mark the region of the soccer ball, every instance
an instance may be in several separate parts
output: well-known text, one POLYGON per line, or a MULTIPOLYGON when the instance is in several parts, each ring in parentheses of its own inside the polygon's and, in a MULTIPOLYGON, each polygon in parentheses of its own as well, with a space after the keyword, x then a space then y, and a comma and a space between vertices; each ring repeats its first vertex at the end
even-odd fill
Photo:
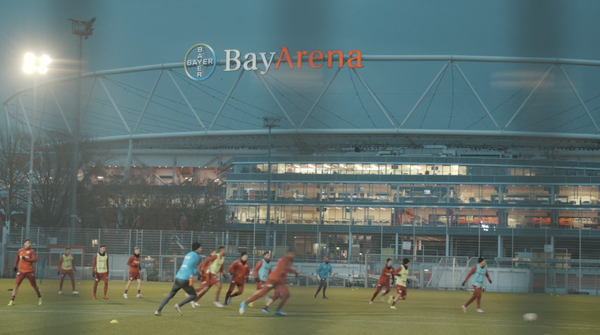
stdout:
POLYGON ((533 313, 526 313, 528 314, 524 314, 523 317, 524 321, 536 321, 537 319, 537 314, 533 313))

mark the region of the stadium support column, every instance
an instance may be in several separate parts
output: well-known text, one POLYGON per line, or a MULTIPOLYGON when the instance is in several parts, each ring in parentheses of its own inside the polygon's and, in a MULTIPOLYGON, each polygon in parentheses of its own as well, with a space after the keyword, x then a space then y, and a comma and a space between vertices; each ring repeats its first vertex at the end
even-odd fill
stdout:
POLYGON ((498 239, 497 256, 498 258, 503 257, 502 254, 503 254, 502 249, 502 236, 500 235, 498 235, 498 239))
POLYGON ((321 233, 319 230, 319 225, 317 225, 317 246, 315 263, 319 264, 318 263, 321 258, 322 250, 321 233))
POLYGON ((395 256, 398 256, 398 247, 399 235, 397 232, 395 235, 395 256))
MULTIPOLYGON (((350 207, 350 214, 348 242, 348 271, 350 271, 350 267, 352 256, 352 233, 353 219, 353 215, 354 207, 350 207)), ((350 193, 350 202, 353 202, 354 194, 354 184, 351 184, 350 193)))
POLYGON ((582 278, 582 239, 581 237, 582 229, 579 229, 579 259, 578 280, 578 292, 581 292, 582 278))
POLYGON ((173 156, 173 161, 172 178, 172 183, 174 187, 176 184, 176 168, 177 162, 176 155, 173 156))
POLYGON ((270 235, 270 216, 271 194, 271 173, 272 175, 271 166, 271 135, 273 127, 278 127, 280 122, 281 118, 277 117, 263 117, 263 128, 268 128, 268 160, 267 183, 267 198, 266 219, 265 223, 266 233, 266 251, 269 251, 270 235))

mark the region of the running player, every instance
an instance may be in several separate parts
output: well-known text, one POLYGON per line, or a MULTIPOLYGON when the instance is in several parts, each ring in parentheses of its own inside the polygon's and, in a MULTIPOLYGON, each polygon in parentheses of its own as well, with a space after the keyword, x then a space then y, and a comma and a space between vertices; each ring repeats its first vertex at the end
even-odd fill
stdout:
POLYGON ((389 293, 390 289, 390 283, 393 279, 394 268, 392 266, 392 259, 388 258, 385 265, 382 269, 378 283, 377 288, 370 301, 369 304, 373 304, 373 301, 382 289, 384 289, 381 297, 382 301, 386 301, 385 300, 384 296, 389 293))
POLYGON ((96 300, 96 293, 98 284, 100 280, 104 280, 104 292, 103 299, 108 300, 107 294, 108 286, 109 264, 109 257, 106 253, 106 249, 105 245, 101 245, 99 249, 99 253, 94 256, 92 266, 93 276, 95 279, 93 287, 93 299, 96 300))
POLYGON ((271 313, 268 309, 273 302, 280 298, 281 298, 278 308, 274 314, 278 316, 285 316, 286 314, 281 311, 290 295, 288 290, 285 285, 288 273, 292 273, 298 275, 300 271, 293 270, 292 267, 295 256, 295 251, 291 248, 278 262, 274 271, 268 276, 267 281, 260 290, 256 291, 248 300, 241 303, 239 311, 240 315, 244 313, 247 305, 266 295, 270 290, 274 289, 276 294, 269 300, 262 310, 265 313, 271 313))
POLYGON ((232 276, 230 286, 226 294, 225 301, 223 305, 228 306, 231 302, 231 298, 241 295, 243 293, 245 280, 248 279, 250 271, 250 267, 247 263, 248 256, 246 252, 242 252, 240 259, 234 262, 228 267, 228 271, 232 276), (237 285, 237 292, 232 294, 233 290, 237 285))
POLYGON ((396 309, 395 305, 398 300, 405 300, 407 293, 408 273, 408 267, 410 263, 409 258, 403 258, 403 265, 398 268, 395 273, 396 277, 396 291, 397 293, 395 297, 391 296, 388 298, 388 302, 391 306, 389 307, 392 309, 396 309))
POLYGON ((36 283, 33 263, 37 262, 37 257, 33 249, 31 249, 31 241, 27 238, 24 242, 24 248, 18 250, 17 256, 14 263, 13 270, 17 272, 14 286, 10 302, 8 304, 9 307, 15 305, 15 298, 18 292, 19 287, 24 279, 27 278, 34 289, 38 296, 38 305, 42 305, 42 299, 40 291, 36 283))
POLYGON ((75 289, 74 273, 72 272, 77 270, 73 264, 73 257, 70 253, 70 248, 66 248, 65 253, 60 257, 58 265, 58 275, 60 275, 60 283, 59 290, 58 294, 62 294, 62 289, 65 276, 69 276, 71 283, 73 295, 79 294, 75 289))
MULTIPOLYGON (((219 302, 219 298, 222 285, 217 276, 220 273, 223 278, 227 277, 223 270, 223 266, 225 261, 225 255, 226 251, 224 246, 220 246, 218 250, 218 254, 209 258, 205 260, 211 264, 208 267, 206 281, 201 284, 201 293, 204 293, 214 285, 218 286, 217 287, 216 295, 214 303, 217 307, 221 308, 224 306, 219 302)), ((195 300, 196 304, 199 299, 198 299, 195 300)))
POLYGON ((174 306, 179 315, 182 315, 181 307, 192 301, 196 298, 196 293, 193 286, 193 276, 200 274, 196 267, 197 267, 200 258, 199 255, 202 249, 201 244, 195 241, 192 245, 192 251, 185 256, 183 263, 176 275, 172 289, 168 296, 164 299, 155 314, 156 316, 160 316, 163 308, 176 294, 181 288, 189 295, 183 301, 174 306))
MULTIPOLYGON (((272 267, 270 252, 263 252, 263 259, 258 261, 253 271, 254 276, 257 290, 260 290, 267 280, 268 275, 271 273, 272 267)), ((271 296, 266 296, 266 301, 270 300, 271 296)), ((253 303, 249 303, 248 306, 253 308, 253 303)))
POLYGON ((263 259, 257 262, 253 271, 254 278, 257 286, 256 287, 257 290, 260 290, 266 281, 269 274, 271 273, 272 265, 270 262, 271 258, 268 251, 263 254, 263 259))
POLYGON ((325 256, 323 264, 322 262, 321 264, 317 270, 317 276, 319 280, 319 286, 313 298, 316 299, 316 297, 319 293, 322 288, 323 290, 323 299, 329 299, 326 296, 327 280, 328 276, 332 274, 332 267, 329 263, 329 258, 325 256))
POLYGON ((209 258, 216 255, 218 253, 214 250, 211 250, 209 256, 203 260, 197 268, 199 272, 198 277, 199 283, 199 287, 195 291, 197 294, 195 301, 189 302, 192 308, 198 307, 201 305, 196 301, 199 301, 210 288, 210 286, 203 288, 202 284, 206 283, 208 275, 207 273, 210 262, 209 258))
POLYGON ((482 293, 482 287, 486 276, 490 284, 492 284, 492 280, 491 280, 487 271, 485 258, 479 256, 478 264, 473 267, 462 284, 463 287, 473 274, 472 286, 473 284, 474 290, 473 295, 467 303, 461 307, 465 314, 468 306, 476 299, 477 301, 477 312, 481 313, 485 312, 480 308, 480 304, 482 293))
POLYGON ((129 279, 125 289, 125 292, 123 296, 126 300, 128 297, 127 292, 133 280, 137 280, 138 284, 137 298, 144 298, 141 294, 141 286, 142 282, 140 273, 141 269, 140 251, 139 247, 134 247, 134 254, 128 259, 127 265, 130 267, 129 272, 129 279))

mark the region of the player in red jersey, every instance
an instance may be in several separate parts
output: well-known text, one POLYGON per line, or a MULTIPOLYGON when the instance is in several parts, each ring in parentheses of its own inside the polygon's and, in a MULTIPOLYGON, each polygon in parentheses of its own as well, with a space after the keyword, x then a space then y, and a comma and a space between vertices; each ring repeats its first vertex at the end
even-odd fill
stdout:
POLYGON ((250 267, 247 262, 248 256, 246 252, 242 252, 240 259, 232 263, 228 268, 228 270, 232 275, 230 286, 226 294, 224 306, 230 305, 231 298, 241 295, 243 293, 245 280, 248 279, 250 271, 250 267), (236 285, 238 289, 237 292, 232 294, 233 291, 236 285))
POLYGON ((198 276, 198 280, 200 285, 200 287, 196 289, 197 297, 195 301, 190 302, 190 304, 193 308, 201 306, 198 302, 202 296, 211 288, 209 287, 202 288, 203 283, 207 282, 208 276, 207 271, 210 264, 210 258, 216 255, 216 250, 211 250, 208 257, 203 260, 198 266, 197 268, 200 273, 198 276))
POLYGON ((128 297, 127 292, 133 280, 137 280, 138 284, 137 298, 144 298, 141 294, 141 285, 142 283, 140 271, 141 271, 141 262, 140 251, 139 247, 134 247, 134 254, 128 259, 127 265, 130 267, 129 272, 129 279, 125 289, 125 292, 123 296, 126 300, 128 297))
POLYGON ((383 288, 384 290, 381 297, 382 301, 386 301, 385 300, 384 296, 390 292, 390 281, 392 281, 394 276, 394 269, 392 266, 392 260, 388 258, 385 265, 382 269, 378 282, 377 288, 370 301, 369 300, 369 304, 373 304, 373 301, 382 289, 383 288))
POLYGON ((268 276, 267 281, 260 290, 256 291, 248 300, 241 303, 239 311, 241 315, 245 312, 245 308, 251 303, 264 296, 271 290, 275 290, 274 296, 270 299, 262 310, 265 313, 271 313, 267 310, 271 304, 278 299, 281 298, 278 308, 274 315, 283 316, 287 315, 281 311, 290 295, 288 290, 285 285, 288 273, 299 274, 299 271, 293 270, 292 267, 295 256, 295 251, 291 248, 278 262, 274 271, 268 276))
POLYGON ((34 289, 38 296, 38 305, 42 304, 41 294, 35 280, 33 263, 37 262, 37 257, 33 249, 31 249, 31 241, 27 238, 24 242, 24 248, 19 249, 14 263, 13 270, 17 273, 15 283, 10 301, 7 306, 11 306, 16 305, 14 301, 18 291, 19 287, 24 279, 27 278, 34 289))
POLYGON ((224 263, 226 250, 224 246, 220 246, 217 254, 206 259, 206 261, 208 264, 206 272, 207 274, 206 280, 201 283, 200 288, 200 296, 196 298, 195 303, 197 303, 202 296, 214 285, 217 286, 216 297, 214 303, 216 307, 222 308, 223 306, 219 301, 220 292, 222 285, 217 275, 220 274, 222 278, 226 278, 226 274, 223 270, 224 263))

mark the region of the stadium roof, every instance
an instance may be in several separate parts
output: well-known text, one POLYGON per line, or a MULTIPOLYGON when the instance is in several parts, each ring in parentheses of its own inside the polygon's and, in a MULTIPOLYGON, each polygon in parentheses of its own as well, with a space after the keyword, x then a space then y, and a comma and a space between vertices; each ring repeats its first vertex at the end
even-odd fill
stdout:
MULTIPOLYGON (((519 147, 596 149, 600 136, 597 122, 600 106, 600 90, 580 92, 577 83, 594 81, 599 71, 600 61, 546 58, 426 55, 418 56, 391 55, 362 55, 362 68, 338 67, 316 69, 308 67, 290 69, 285 66, 262 75, 257 71, 222 71, 226 62, 220 59, 212 77, 200 82, 189 79, 183 70, 184 62, 152 65, 92 72, 83 75, 81 133, 95 141, 109 143, 124 143, 133 138, 139 145, 175 148, 265 148, 267 130, 263 128, 263 117, 281 117, 280 127, 273 130, 275 147, 300 149, 306 153, 309 148, 332 149, 358 146, 383 149, 390 147, 419 147, 425 145, 482 148, 512 148, 519 147)), ((52 80, 38 85, 36 126, 70 133, 74 127, 75 93, 76 76, 52 80)), ((32 125, 33 89, 29 87, 16 92, 3 102, 10 125, 28 128, 32 125)))

